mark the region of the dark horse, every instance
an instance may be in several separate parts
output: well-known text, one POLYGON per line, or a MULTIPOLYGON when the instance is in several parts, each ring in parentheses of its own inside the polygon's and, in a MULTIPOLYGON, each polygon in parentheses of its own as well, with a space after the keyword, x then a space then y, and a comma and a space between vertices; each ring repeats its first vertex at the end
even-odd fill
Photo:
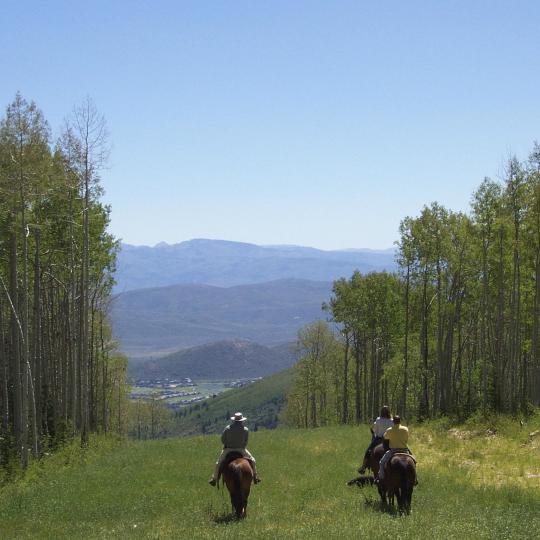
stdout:
POLYGON ((385 477, 381 487, 390 500, 390 504, 394 507, 394 497, 397 497, 399 513, 410 513, 413 489, 416 482, 416 465, 414 460, 410 455, 403 453, 397 453, 391 457, 385 472, 385 477))
MULTIPOLYGON (((393 508, 396 497, 398 502, 398 508, 401 513, 410 513, 413 489, 416 482, 416 465, 414 460, 409 454, 395 454, 387 465, 384 481, 377 485, 378 491, 382 502, 385 506, 389 503, 393 508)), ((369 456, 364 460, 363 467, 371 469, 373 473, 373 478, 377 478, 379 471, 379 463, 385 452, 383 444, 378 444, 374 448, 369 456)), ((364 485, 373 483, 371 477, 360 477, 348 483, 351 484, 364 485)))
MULTIPOLYGON (((384 480, 377 485, 381 501, 385 506, 388 502, 393 508, 396 497, 398 502, 398 508, 401 513, 410 513, 413 489, 416 482, 416 465, 414 460, 409 454, 399 453, 393 456, 388 463, 386 468, 384 480)), ((385 452, 382 444, 375 447, 370 457, 369 466, 373 472, 375 479, 379 474, 379 463, 385 452)))
POLYGON ((252 480, 253 482, 253 470, 249 461, 237 452, 230 452, 221 467, 221 473, 223 480, 229 491, 233 509, 238 519, 243 519, 247 515, 246 511, 252 480))

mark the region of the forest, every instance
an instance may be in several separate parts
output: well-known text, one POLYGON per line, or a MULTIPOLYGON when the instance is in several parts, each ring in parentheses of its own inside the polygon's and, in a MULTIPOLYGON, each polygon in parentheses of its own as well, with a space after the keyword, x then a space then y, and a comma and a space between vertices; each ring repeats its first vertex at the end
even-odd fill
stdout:
POLYGON ((501 181, 485 178, 473 195, 469 213, 454 212, 437 203, 424 207, 418 216, 401 220, 397 249, 399 269, 397 273, 376 272, 363 275, 357 272, 349 278, 335 281, 332 297, 325 307, 329 320, 312 323, 299 333, 297 347, 300 360, 296 368, 295 381, 289 396, 286 417, 291 424, 306 427, 340 423, 358 423, 374 418, 383 402, 406 418, 421 420, 446 415, 463 420, 476 412, 484 415, 490 411, 525 415, 540 404, 540 145, 535 143, 527 161, 509 158, 501 181))
POLYGON ((4 467, 19 464, 26 468, 30 459, 77 436, 86 445, 90 432, 124 430, 123 409, 126 405, 126 359, 116 352, 106 314, 113 282, 117 242, 107 229, 109 222, 109 208, 101 202, 100 176, 107 162, 109 146, 106 122, 89 98, 75 108, 65 121, 59 136, 54 140, 48 123, 38 107, 17 94, 0 121, 0 458, 4 467))

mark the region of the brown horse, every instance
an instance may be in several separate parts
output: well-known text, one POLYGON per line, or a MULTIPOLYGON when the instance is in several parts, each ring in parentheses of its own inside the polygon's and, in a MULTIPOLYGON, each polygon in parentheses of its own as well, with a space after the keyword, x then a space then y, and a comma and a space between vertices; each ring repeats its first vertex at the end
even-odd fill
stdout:
MULTIPOLYGON (((381 500, 384 505, 390 504, 393 508, 397 496, 399 512, 411 513, 410 511, 413 489, 416 482, 416 465, 414 459, 410 456, 406 454, 395 454, 387 465, 384 481, 377 485, 378 490, 381 500)), ((379 463, 385 452, 383 444, 375 446, 368 458, 364 458, 363 467, 371 469, 374 478, 377 478, 379 471, 379 463)), ((361 481, 362 477, 353 481, 359 485, 367 483, 366 481, 361 481)))
MULTIPOLYGON (((399 512, 409 514, 411 509, 412 494, 416 480, 416 465, 412 456, 404 453, 398 453, 392 456, 386 468, 384 480, 379 488, 380 493, 382 489, 385 496, 388 496, 391 506, 394 506, 394 497, 397 497, 399 512)), ((383 503, 385 503, 385 497, 383 497, 383 503)))
POLYGON ((253 470, 249 461, 237 452, 230 452, 221 468, 221 472, 224 482, 229 490, 232 506, 237 518, 242 519, 247 516, 247 509, 248 499, 253 478, 253 470))

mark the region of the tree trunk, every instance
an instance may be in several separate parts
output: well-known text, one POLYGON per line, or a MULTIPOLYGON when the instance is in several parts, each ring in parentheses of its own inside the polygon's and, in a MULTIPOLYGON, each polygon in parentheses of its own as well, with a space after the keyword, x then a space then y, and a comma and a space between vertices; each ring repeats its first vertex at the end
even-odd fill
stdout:
POLYGON ((345 334, 345 349, 344 353, 343 376, 343 401, 341 421, 342 424, 347 424, 349 415, 348 408, 348 403, 349 399, 348 390, 349 353, 350 343, 350 337, 347 331, 345 334))
POLYGON ((22 456, 25 450, 26 442, 24 439, 23 424, 23 392, 21 376, 20 333, 18 317, 18 299, 19 295, 18 286, 17 259, 17 240, 15 232, 11 232, 10 237, 10 284, 11 310, 11 327, 12 349, 12 377, 14 389, 14 402, 13 407, 15 440, 17 452, 22 456))
POLYGON ((404 334, 404 357, 403 380, 403 384, 401 400, 401 414, 406 418, 407 410, 407 406, 408 376, 408 353, 409 349, 408 345, 409 337, 409 306, 410 284, 410 265, 408 262, 407 267, 405 290, 405 311, 404 334))

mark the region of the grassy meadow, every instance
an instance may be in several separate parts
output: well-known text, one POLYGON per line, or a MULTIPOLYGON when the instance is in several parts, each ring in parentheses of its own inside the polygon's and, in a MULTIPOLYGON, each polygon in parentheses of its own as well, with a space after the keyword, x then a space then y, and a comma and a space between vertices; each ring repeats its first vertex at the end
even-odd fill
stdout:
POLYGON ((3 487, 0 492, 0 538, 82 539, 145 538, 151 539, 334 538, 405 539, 536 538, 540 529, 540 435, 528 436, 540 427, 539 415, 522 427, 515 421, 503 418, 488 425, 479 425, 473 421, 458 428, 439 422, 419 427, 411 426, 411 446, 418 458, 419 484, 413 495, 412 515, 401 517, 381 509, 375 488, 347 487, 344 483, 354 475, 368 438, 367 427, 340 427, 311 430, 288 430, 262 431, 252 434, 250 447, 258 461, 263 482, 252 489, 247 519, 241 523, 230 519, 228 497, 224 491, 212 488, 206 483, 220 445, 216 436, 151 441, 140 443, 97 440, 84 453, 74 446, 32 465, 25 478, 3 487))

